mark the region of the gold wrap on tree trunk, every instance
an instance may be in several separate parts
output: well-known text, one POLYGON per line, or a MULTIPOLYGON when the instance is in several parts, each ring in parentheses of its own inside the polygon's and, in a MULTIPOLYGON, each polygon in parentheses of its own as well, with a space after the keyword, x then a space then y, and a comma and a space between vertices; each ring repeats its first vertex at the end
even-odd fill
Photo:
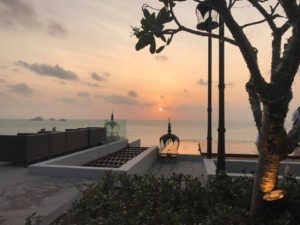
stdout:
POLYGON ((262 198, 264 194, 270 192, 276 188, 277 184, 277 179, 280 163, 287 155, 287 135, 284 126, 284 118, 281 114, 280 106, 276 105, 268 105, 264 104, 263 108, 262 125, 260 132, 258 144, 259 158, 255 176, 255 182, 253 190, 251 205, 252 215, 261 215, 264 211, 263 200, 262 198))
POLYGON ((272 191, 276 186, 278 173, 280 162, 282 159, 286 158, 287 154, 287 135, 283 125, 284 121, 279 114, 273 114, 268 111, 271 107, 264 106, 263 121, 259 141, 259 156, 260 156, 257 169, 257 176, 258 180, 257 181, 260 185, 260 190, 264 193, 272 191))
POLYGON ((260 187, 258 188, 264 193, 266 193, 271 191, 276 187, 278 171, 280 162, 280 157, 278 154, 272 155, 274 154, 267 154, 265 155, 260 157, 260 161, 258 165, 257 172, 262 174, 257 174, 258 179, 257 182, 258 182, 260 187))

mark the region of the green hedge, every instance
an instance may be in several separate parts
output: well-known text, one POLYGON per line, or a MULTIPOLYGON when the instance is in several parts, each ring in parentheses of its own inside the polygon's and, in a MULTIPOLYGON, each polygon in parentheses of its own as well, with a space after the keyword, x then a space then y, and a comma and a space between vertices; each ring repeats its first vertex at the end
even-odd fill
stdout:
MULTIPOLYGON (((201 183, 199 179, 190 176, 174 174, 168 178, 164 177, 155 177, 151 175, 137 176, 139 175, 123 175, 119 176, 108 174, 98 183, 80 186, 81 198, 74 203, 72 208, 68 213, 68 215, 57 221, 52 225, 70 224, 83 225, 137 225, 141 224, 150 225, 201 225, 250 225, 250 201, 253 182, 253 178, 245 177, 231 178, 225 174, 221 174, 211 179, 209 179, 205 186, 201 183), (66 217, 71 222, 65 223, 66 217)), ((292 176, 288 176, 279 184, 285 189, 289 207, 285 213, 268 218, 267 222, 262 222, 259 224, 276 225, 293 225, 300 224, 300 183, 292 176)))

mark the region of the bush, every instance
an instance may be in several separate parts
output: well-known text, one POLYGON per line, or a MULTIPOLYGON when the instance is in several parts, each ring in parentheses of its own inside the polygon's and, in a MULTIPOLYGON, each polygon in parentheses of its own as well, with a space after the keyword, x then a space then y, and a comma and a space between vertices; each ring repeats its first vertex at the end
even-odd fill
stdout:
MULTIPOLYGON (((246 225, 250 225, 250 204, 251 192, 253 184, 253 178, 245 177, 232 178, 224 174, 220 174, 208 180, 206 186, 202 185, 199 179, 187 175, 175 174, 168 178, 164 177, 155 177, 151 175, 137 176, 139 175, 113 175, 109 173, 98 183, 80 186, 81 198, 75 202, 68 214, 71 221, 69 224, 84 225, 136 225, 140 224, 167 225, 246 225)), ((261 223, 267 225, 271 224, 276 225, 285 224, 294 225, 299 221, 300 201, 300 185, 293 176, 284 179, 281 185, 287 192, 287 196, 292 207, 289 211, 274 220, 261 223)), ((57 225, 64 224, 64 221, 58 221, 52 224, 57 225)))

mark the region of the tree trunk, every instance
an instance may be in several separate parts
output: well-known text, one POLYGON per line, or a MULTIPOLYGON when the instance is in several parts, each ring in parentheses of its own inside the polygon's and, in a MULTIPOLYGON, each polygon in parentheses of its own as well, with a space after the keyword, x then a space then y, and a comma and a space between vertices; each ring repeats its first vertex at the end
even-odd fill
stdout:
POLYGON ((256 170, 251 203, 251 216, 256 219, 263 216, 264 218, 266 215, 266 207, 264 204, 263 195, 275 189, 277 185, 277 177, 280 164, 280 161, 287 157, 287 135, 284 126, 284 119, 286 114, 286 110, 281 108, 283 104, 278 103, 276 104, 264 104, 263 109, 262 126, 260 132, 258 144, 258 148, 259 156, 257 168, 256 170))

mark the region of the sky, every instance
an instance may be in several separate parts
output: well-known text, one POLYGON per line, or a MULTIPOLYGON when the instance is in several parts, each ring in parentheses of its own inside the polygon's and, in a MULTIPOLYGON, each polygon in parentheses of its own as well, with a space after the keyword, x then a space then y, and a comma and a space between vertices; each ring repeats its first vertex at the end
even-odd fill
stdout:
MULTIPOLYGON (((131 26, 138 27, 142 16, 142 7, 144 3, 160 9, 162 5, 158 0, 108 0, 0 0, 0 114, 0 118, 31 118, 37 116, 48 118, 91 119, 108 119, 112 111, 117 119, 166 119, 170 117, 176 120, 205 120, 207 115, 207 38, 181 32, 175 36, 171 44, 162 53, 153 55, 146 49, 135 51, 136 38, 132 34, 131 26)), ((244 87, 250 75, 237 47, 226 44, 225 78, 226 86, 225 93, 226 121, 246 121, 253 120, 247 94, 244 87)), ((271 31, 263 24, 246 29, 247 34, 255 47, 259 50, 259 65, 267 81, 270 73, 271 31)), ((196 4, 193 0, 176 5, 176 12, 182 24, 195 29, 197 22, 195 11, 196 4)), ((218 106, 218 70, 217 41, 213 40, 213 119, 217 120, 218 106)), ((246 1, 242 1, 232 10, 242 24, 261 19, 246 1)), ((290 106, 291 113, 299 104, 300 77, 298 72, 293 86, 294 96, 290 106)), ((230 37, 229 31, 225 30, 226 36, 230 37)))

